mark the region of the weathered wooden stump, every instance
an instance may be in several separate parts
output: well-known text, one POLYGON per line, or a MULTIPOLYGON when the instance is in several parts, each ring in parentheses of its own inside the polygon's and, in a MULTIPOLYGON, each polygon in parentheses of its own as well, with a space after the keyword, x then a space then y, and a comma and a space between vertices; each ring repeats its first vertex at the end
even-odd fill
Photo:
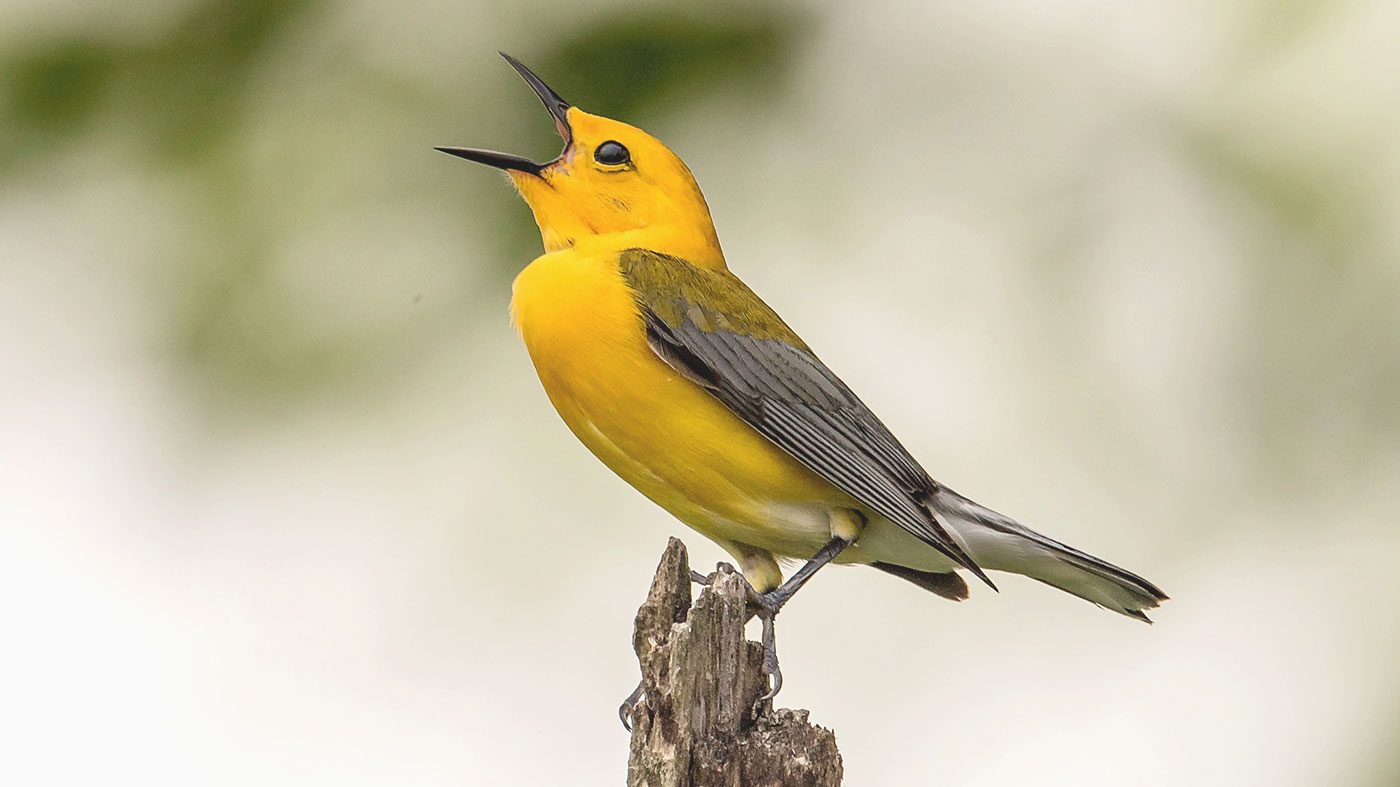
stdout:
POLYGON ((747 787, 840 785, 843 768, 833 732, 809 723, 807 710, 772 710, 770 702, 754 707, 767 686, 760 670, 763 649, 744 635, 748 617, 745 579, 730 567, 722 565, 692 605, 690 569, 686 547, 672 537, 661 560, 647 598, 635 617, 634 648, 641 666, 643 697, 633 712, 628 779, 629 787, 747 787))

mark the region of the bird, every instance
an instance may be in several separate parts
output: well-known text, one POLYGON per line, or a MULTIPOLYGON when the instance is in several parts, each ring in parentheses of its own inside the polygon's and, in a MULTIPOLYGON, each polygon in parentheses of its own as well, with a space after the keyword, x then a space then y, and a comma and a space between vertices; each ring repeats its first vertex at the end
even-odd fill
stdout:
POLYGON ((1018 573, 1148 624, 1147 612, 1169 598, 1157 586, 1135 574, 1035 531, 938 483, 858 397, 779 316, 728 267, 705 199, 688 165, 664 144, 639 128, 571 106, 518 59, 500 53, 542 101, 564 143, 560 156, 546 162, 483 149, 438 147, 444 153, 504 171, 534 215, 545 252, 520 271, 512 286, 511 314, 547 396, 572 433, 605 465, 648 498, 730 554, 751 587, 752 613, 761 619, 769 700, 781 686, 774 621, 778 611, 827 563, 868 565, 954 602, 969 598, 964 572, 995 590, 987 571, 1018 573), (806 561, 785 580, 778 561, 806 561))

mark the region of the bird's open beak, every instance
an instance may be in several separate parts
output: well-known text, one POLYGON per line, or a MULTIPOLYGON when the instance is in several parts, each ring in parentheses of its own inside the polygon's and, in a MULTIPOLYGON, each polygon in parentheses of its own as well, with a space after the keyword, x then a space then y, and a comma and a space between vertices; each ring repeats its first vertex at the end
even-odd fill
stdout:
MULTIPOLYGON (((523 64, 508 54, 501 52, 501 56, 520 74, 536 93, 555 121, 556 127, 567 148, 572 141, 572 134, 567 117, 567 111, 571 106, 523 64)), ((538 176, 542 169, 552 162, 537 163, 523 157, 486 150, 449 147, 436 147, 435 149, 451 155, 504 170, 514 170, 538 176)))

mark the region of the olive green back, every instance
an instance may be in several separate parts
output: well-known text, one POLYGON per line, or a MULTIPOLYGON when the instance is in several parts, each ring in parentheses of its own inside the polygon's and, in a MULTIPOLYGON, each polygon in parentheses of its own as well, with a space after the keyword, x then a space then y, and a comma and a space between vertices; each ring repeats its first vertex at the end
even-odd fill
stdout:
POLYGON ((777 340, 810 352, 809 348, 781 318, 740 280, 729 271, 699 268, 682 259, 642 249, 627 249, 620 254, 619 264, 622 274, 641 305, 655 314, 673 328, 679 327, 687 318, 704 332, 725 331, 754 338, 777 340))

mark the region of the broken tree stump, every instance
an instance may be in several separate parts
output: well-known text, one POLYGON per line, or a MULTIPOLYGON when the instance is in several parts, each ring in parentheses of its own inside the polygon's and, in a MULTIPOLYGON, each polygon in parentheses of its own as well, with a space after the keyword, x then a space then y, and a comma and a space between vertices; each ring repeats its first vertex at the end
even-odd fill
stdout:
POLYGON ((748 617, 746 579, 723 563, 692 605, 690 569, 686 547, 673 537, 663 554, 647 598, 637 613, 633 645, 641 666, 643 695, 633 711, 628 778, 628 787, 756 787, 840 785, 843 767, 832 731, 809 723, 807 710, 772 710, 770 701, 755 705, 768 686, 761 672, 762 647, 744 636, 748 617))

